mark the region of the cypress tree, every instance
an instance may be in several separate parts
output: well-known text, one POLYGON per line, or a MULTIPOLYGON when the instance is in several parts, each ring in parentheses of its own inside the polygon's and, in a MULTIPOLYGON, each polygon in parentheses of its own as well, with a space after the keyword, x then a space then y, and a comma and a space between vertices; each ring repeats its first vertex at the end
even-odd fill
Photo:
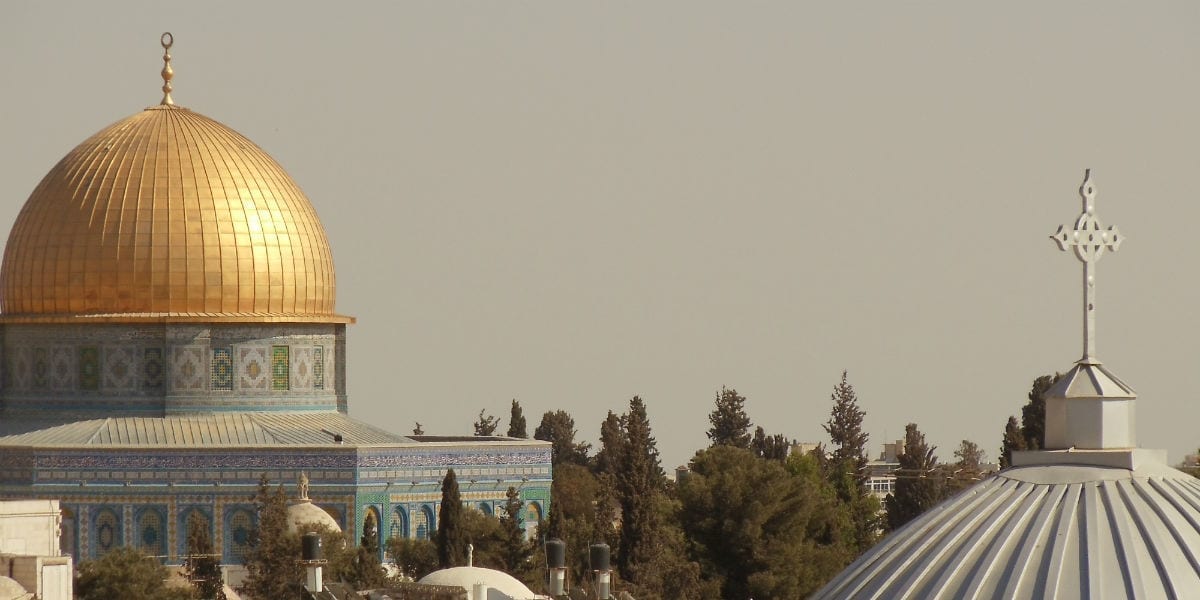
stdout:
POLYGON ((187 555, 182 562, 188 579, 191 583, 199 600, 226 600, 223 585, 220 563, 214 551, 210 531, 210 526, 206 519, 196 513, 192 513, 187 520, 187 555))
POLYGON ((869 437, 862 429, 863 419, 866 413, 858 407, 856 392, 848 382, 847 372, 843 371, 841 381, 835 387, 831 397, 833 404, 830 418, 823 426, 835 448, 833 452, 833 461, 853 470, 860 485, 864 483, 867 475, 865 469, 867 463, 866 446, 869 437))
POLYGON ((522 438, 528 438, 526 420, 521 406, 517 400, 513 399, 511 405, 509 427, 507 433, 507 437, 522 438))
POLYGON ((751 441, 749 430, 751 422, 744 408, 745 397, 738 394, 735 390, 722 387, 715 400, 714 410, 709 414, 710 428, 706 434, 711 442, 710 447, 724 445, 740 448, 749 448, 751 441))
POLYGON ((250 537, 246 562, 247 576, 244 587, 252 598, 270 599, 294 597, 303 579, 303 570, 298 563, 299 547, 297 538, 287 535, 287 497, 281 484, 272 492, 265 473, 260 480, 257 491, 253 498, 257 516, 255 527, 250 537))
POLYGON ((1011 466, 1012 462, 1012 452, 1017 451, 1028 450, 1026 439, 1022 433, 1021 429, 1015 416, 1010 416, 1006 423, 999 460, 1001 468, 1007 468, 1011 466))
POLYGON ((623 451, 622 467, 616 475, 616 481, 621 512, 621 533, 616 562, 622 576, 631 581, 638 582, 637 566, 650 563, 655 552, 658 523, 658 516, 654 509, 657 497, 664 490, 665 476, 661 468, 656 442, 653 437, 644 402, 637 395, 630 400, 629 411, 624 418, 626 446, 623 451))
POLYGON ((462 503, 459 488, 454 470, 449 468, 442 482, 442 498, 437 527, 436 538, 439 564, 441 568, 447 568, 455 566, 465 566, 467 555, 467 547, 468 543, 462 529, 462 503))

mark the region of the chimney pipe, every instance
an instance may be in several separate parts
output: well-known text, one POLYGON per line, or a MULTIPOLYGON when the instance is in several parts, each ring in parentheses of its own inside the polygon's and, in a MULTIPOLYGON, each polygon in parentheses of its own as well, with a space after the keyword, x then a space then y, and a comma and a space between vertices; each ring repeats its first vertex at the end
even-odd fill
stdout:
POLYGON ((310 532, 302 536, 302 551, 301 564, 305 566, 307 574, 306 583, 306 589, 311 592, 316 593, 323 591, 323 580, 322 567, 327 561, 323 559, 321 539, 318 533, 310 532))
POLYGON ((599 543, 590 545, 590 565, 594 575, 596 596, 600 600, 609 600, 611 596, 610 548, 607 544, 599 543))
POLYGON ((554 538, 545 541, 545 550, 549 574, 549 595, 556 598, 562 596, 566 593, 565 588, 566 569, 565 564, 565 543, 559 539, 554 538))

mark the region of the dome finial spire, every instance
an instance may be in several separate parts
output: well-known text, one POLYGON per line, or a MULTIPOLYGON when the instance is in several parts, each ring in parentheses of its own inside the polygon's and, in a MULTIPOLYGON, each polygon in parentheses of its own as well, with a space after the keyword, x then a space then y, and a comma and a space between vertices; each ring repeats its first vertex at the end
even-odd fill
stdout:
POLYGON ((164 66, 161 73, 164 82, 162 89, 164 96, 160 103, 162 105, 175 105, 171 95, 172 88, 171 81, 173 77, 173 70, 170 63, 171 57, 169 50, 173 44, 173 35, 169 32, 164 32, 160 38, 160 42, 164 50, 163 61, 164 59, 164 66))

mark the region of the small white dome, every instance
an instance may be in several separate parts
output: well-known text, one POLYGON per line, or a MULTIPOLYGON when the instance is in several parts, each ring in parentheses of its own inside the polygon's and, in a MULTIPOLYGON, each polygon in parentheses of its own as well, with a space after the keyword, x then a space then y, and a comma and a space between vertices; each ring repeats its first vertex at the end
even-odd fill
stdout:
POLYGON ((429 574, 419 580, 417 583, 431 585, 458 586, 470 591, 474 585, 482 583, 489 587, 487 600, 534 600, 542 597, 533 592, 517 579, 506 573, 496 570, 477 567, 460 566, 439 570, 429 574))
POLYGON ((287 520, 289 533, 298 533, 302 525, 311 523, 325 526, 338 532, 342 531, 341 527, 331 515, 319 507, 306 500, 302 500, 288 507, 288 516, 287 520))
POLYGON ((11 578, 4 576, 0 576, 0 600, 15 600, 25 598, 28 594, 27 590, 20 584, 11 578))

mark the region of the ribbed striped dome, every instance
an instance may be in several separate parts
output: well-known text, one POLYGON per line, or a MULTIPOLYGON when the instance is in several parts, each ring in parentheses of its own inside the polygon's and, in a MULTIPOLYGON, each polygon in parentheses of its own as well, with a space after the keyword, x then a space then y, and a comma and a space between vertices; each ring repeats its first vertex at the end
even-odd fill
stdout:
POLYGON ((334 316, 335 281, 332 257, 325 233, 310 202, 287 174, 271 157, 242 135, 209 118, 174 105, 158 105, 109 126, 73 149, 46 175, 25 204, 10 234, 0 273, 0 308, 6 320, 24 317, 107 315, 134 318, 206 316, 243 318, 297 316, 320 319, 334 316))
POLYGON ((1200 595, 1200 480, 1156 462, 1133 470, 1088 466, 1032 466, 1009 469, 975 485, 893 533, 852 564, 815 596, 821 598, 935 599, 940 598, 1180 598, 1200 595))

